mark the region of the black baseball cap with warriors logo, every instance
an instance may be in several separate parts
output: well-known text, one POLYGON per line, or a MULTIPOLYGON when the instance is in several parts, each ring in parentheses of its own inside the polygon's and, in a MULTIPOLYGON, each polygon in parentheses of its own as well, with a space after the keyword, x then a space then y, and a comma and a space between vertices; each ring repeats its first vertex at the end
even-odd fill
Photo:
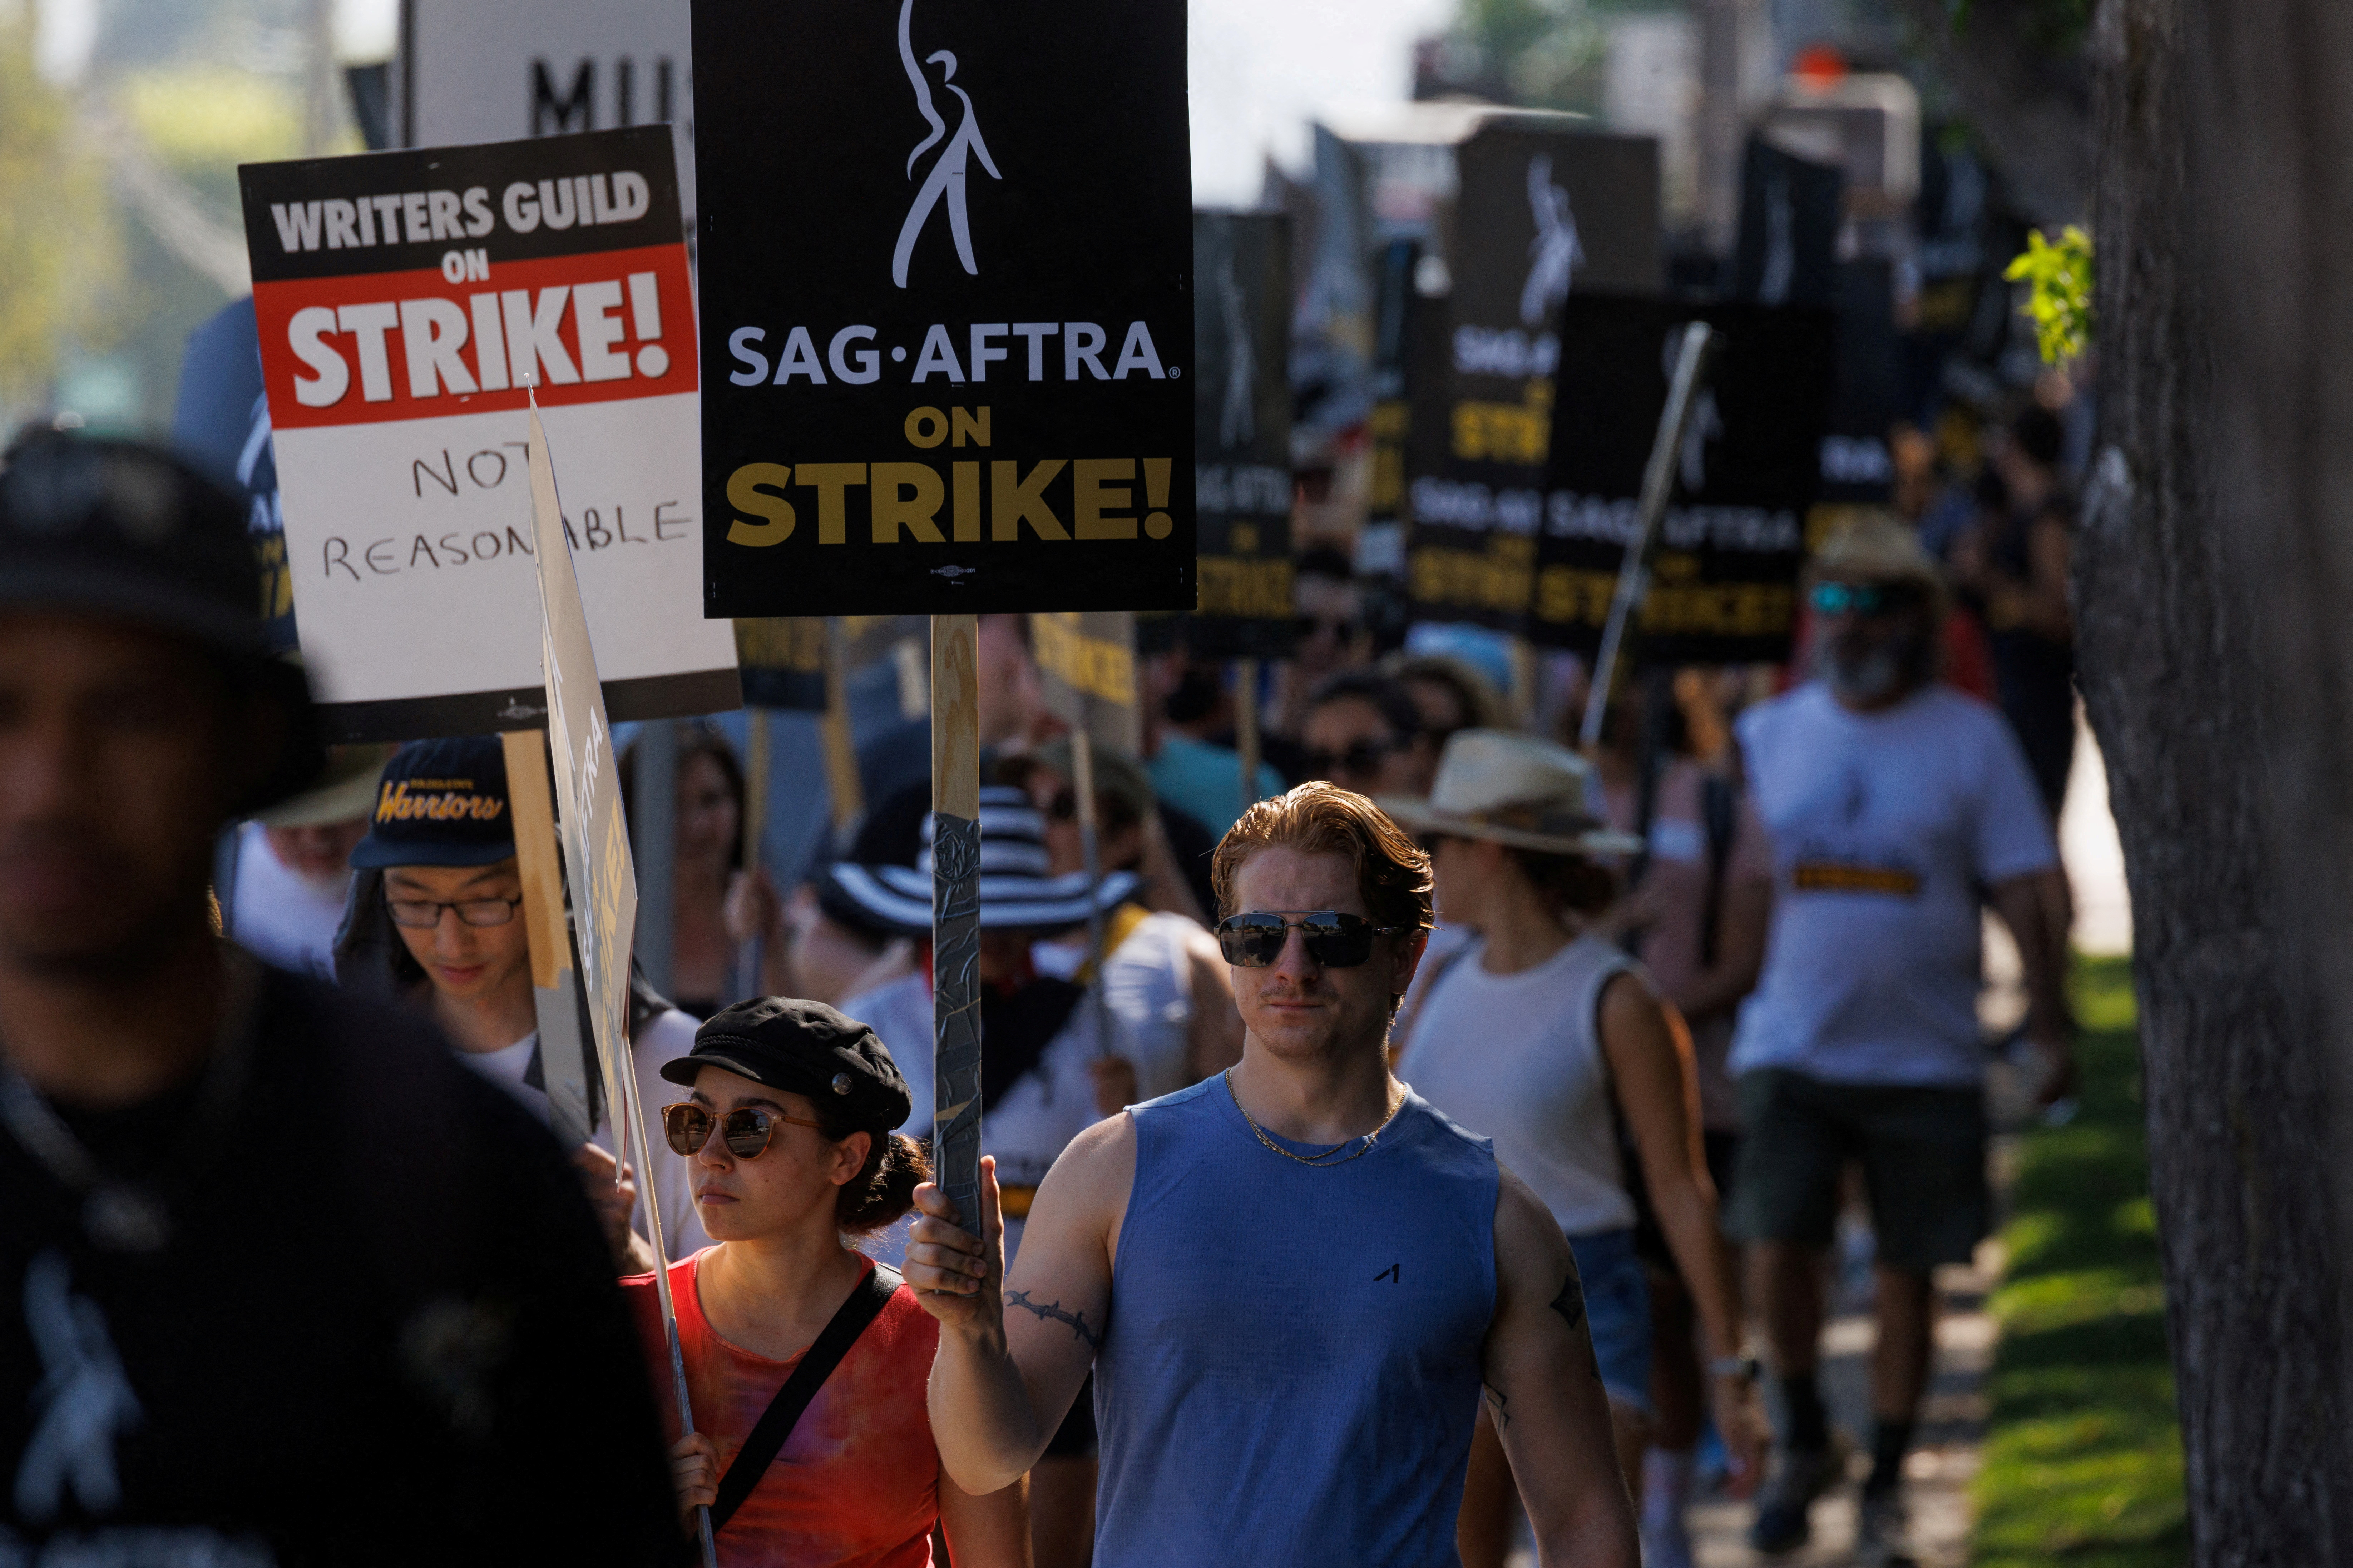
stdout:
POLYGON ((403 747, 386 764, 379 781, 367 836, 352 853, 351 864, 358 868, 408 866, 473 867, 494 864, 515 854, 503 746, 497 736, 472 736, 413 742, 403 747))

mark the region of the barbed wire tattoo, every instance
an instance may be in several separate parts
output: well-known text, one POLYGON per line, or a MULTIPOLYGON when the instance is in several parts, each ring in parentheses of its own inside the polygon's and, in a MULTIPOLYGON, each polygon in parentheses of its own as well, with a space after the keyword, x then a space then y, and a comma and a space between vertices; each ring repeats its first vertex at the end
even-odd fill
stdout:
POLYGON ((1100 1335, 1085 1325, 1083 1312, 1072 1313, 1062 1310, 1058 1302, 1041 1305, 1033 1302, 1026 1291, 1008 1292, 1005 1299, 1008 1305, 1019 1307, 1044 1320, 1061 1321, 1071 1326, 1075 1335, 1092 1348, 1101 1350, 1100 1335))

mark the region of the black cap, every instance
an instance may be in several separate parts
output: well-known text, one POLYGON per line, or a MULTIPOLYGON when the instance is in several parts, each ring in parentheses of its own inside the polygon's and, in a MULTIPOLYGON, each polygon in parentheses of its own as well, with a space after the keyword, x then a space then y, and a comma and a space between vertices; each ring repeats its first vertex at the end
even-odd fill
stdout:
POLYGON ((355 868, 419 866, 470 868, 494 864, 516 854, 502 742, 496 736, 470 736, 411 742, 393 756, 377 783, 368 834, 353 850, 350 862, 355 868))
POLYGON ((702 1068, 716 1067, 769 1087, 803 1095, 817 1102, 842 1104, 859 1126, 881 1131, 900 1127, 913 1111, 912 1096, 888 1049, 867 1024, 848 1017, 824 1002, 769 995, 740 1002, 723 1009, 698 1028, 692 1055, 667 1062, 659 1070, 666 1080, 691 1087, 702 1068))
POLYGON ((319 774, 325 754, 301 669, 269 654, 261 611, 263 579, 242 501, 164 448, 132 442, 42 433, 20 441, 8 451, 0 472, 0 607, 79 610, 183 636, 215 652, 247 689, 277 703, 289 716, 283 752, 244 808, 253 810, 296 793, 319 774))

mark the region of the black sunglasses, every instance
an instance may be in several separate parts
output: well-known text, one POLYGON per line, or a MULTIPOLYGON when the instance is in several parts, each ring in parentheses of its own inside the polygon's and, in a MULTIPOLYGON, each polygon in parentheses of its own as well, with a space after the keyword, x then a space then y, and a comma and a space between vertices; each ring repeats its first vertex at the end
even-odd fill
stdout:
POLYGON ((1286 912, 1258 911, 1229 916, 1217 924, 1216 932, 1224 959, 1236 967, 1270 967, 1280 960, 1293 929, 1300 930, 1308 958, 1322 968, 1353 968, 1364 964, 1370 956, 1374 935, 1403 935, 1410 927, 1377 927, 1362 917, 1344 912, 1322 910, 1303 913, 1297 920, 1285 919, 1286 912))
POLYGON ((1388 756, 1412 744, 1409 738, 1383 741, 1358 740, 1339 752, 1318 748, 1306 751, 1303 757, 1311 778, 1367 777, 1377 773, 1388 756))
POLYGON ((817 1121, 783 1115, 756 1107, 742 1107, 723 1114, 690 1102, 661 1107, 665 1141, 675 1153, 691 1159, 706 1146, 715 1126, 729 1154, 746 1161, 764 1154, 782 1123, 823 1130, 817 1121))
POLYGON ((1331 617, 1303 615, 1295 617, 1295 629, 1300 640, 1312 640, 1320 633, 1328 633, 1335 642, 1353 642, 1362 630, 1362 622, 1356 616, 1331 617))

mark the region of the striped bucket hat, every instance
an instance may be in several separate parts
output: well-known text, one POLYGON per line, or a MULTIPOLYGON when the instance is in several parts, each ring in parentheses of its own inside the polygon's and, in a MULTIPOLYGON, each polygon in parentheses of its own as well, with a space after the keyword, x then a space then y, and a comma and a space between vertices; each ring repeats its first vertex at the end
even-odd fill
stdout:
MULTIPOLYGON (((981 855, 980 925, 985 930, 1060 931, 1084 922, 1092 910, 1109 910, 1134 891, 1140 879, 1131 871, 1106 872, 1091 891, 1084 871, 1050 876, 1043 818, 1022 789, 986 785, 980 792, 981 855)), ((817 879, 821 901, 848 903, 874 925, 908 936, 928 935, 933 928, 932 818, 925 816, 923 847, 914 866, 839 861, 825 869, 817 879)))

